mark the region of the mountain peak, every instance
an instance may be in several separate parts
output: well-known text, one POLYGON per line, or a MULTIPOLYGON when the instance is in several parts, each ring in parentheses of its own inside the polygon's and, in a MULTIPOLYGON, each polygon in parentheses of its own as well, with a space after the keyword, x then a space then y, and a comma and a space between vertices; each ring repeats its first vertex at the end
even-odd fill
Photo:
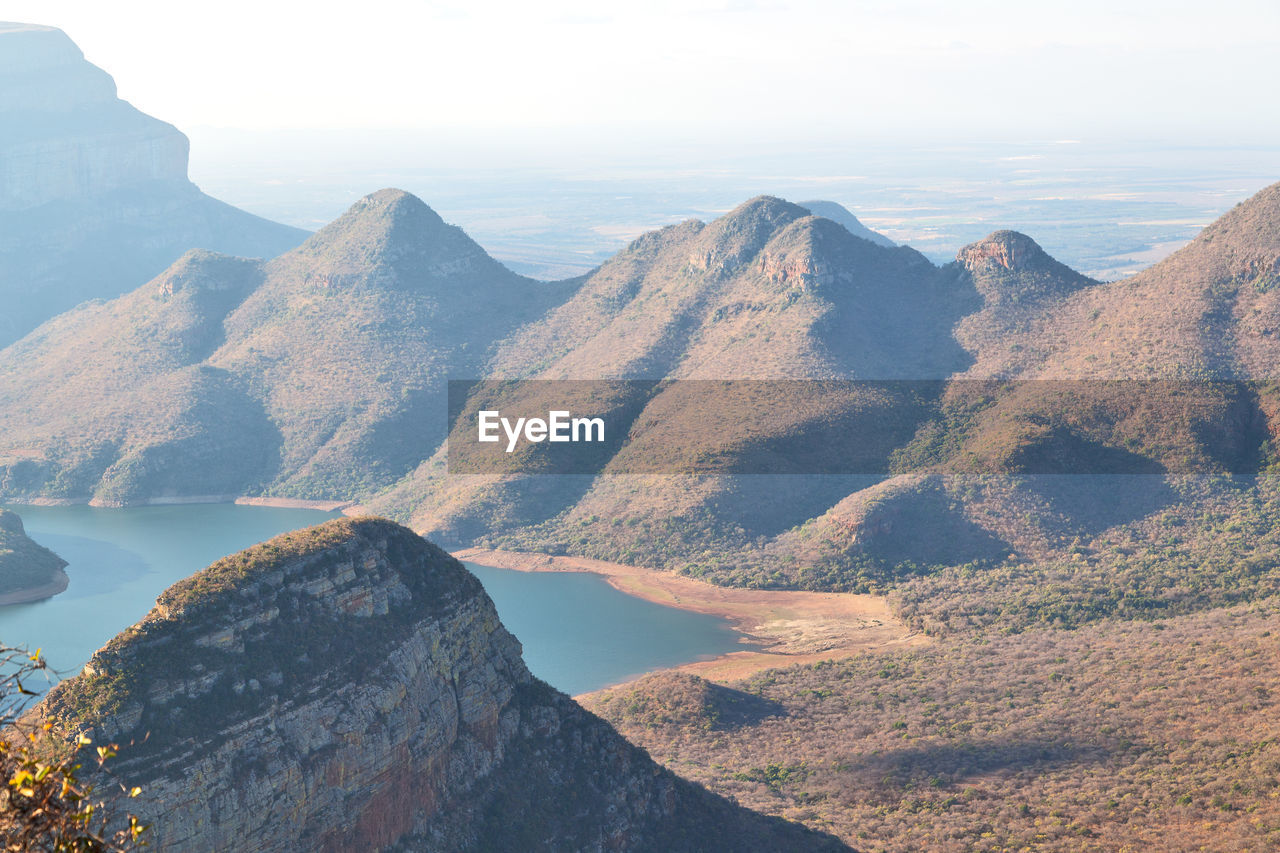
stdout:
POLYGON ((869 228, 859 221, 856 216, 843 206, 836 202, 821 200, 813 200, 798 203, 815 215, 832 221, 842 226, 853 235, 887 248, 895 247, 896 243, 883 235, 869 228))
POLYGON ((447 225, 437 213, 418 197, 406 191, 394 188, 385 188, 369 194, 353 203, 343 215, 324 230, 341 226, 349 228, 354 224, 375 229, 407 229, 417 231, 434 231, 447 225))
POLYGON ((733 272, 743 263, 756 256, 772 237, 793 222, 811 215, 807 209, 772 196, 763 195, 751 199, 710 223, 700 234, 701 247, 690 257, 690 262, 695 268, 727 274, 733 272))
POLYGON ((963 247, 957 254, 956 262, 971 275, 978 290, 989 303, 1016 302, 1048 295, 1062 295, 1093 285, 1096 281, 1080 274, 1054 259, 1027 235, 1012 230, 999 230, 976 242, 963 247))
POLYGON ((256 273, 259 267, 258 261, 201 249, 192 249, 183 254, 173 264, 154 280, 161 296, 167 297, 182 293, 237 291, 248 291, 256 281, 256 273))
POLYGON ((767 223, 776 228, 796 219, 811 215, 809 211, 800 206, 774 196, 761 195, 750 199, 727 213, 715 222, 736 226, 767 223))
POLYGON ((337 271, 350 267, 368 270, 373 264, 410 268, 436 276, 500 267, 458 227, 449 225, 422 200, 403 190, 388 188, 370 194, 355 202, 344 214, 314 235, 294 253, 337 271))
POLYGON ((363 215, 420 216, 434 223, 443 224, 443 220, 421 199, 409 192, 396 188, 384 188, 367 195, 353 204, 347 213, 363 215))
POLYGON ((1034 271, 1043 268, 1054 260, 1031 238, 1019 232, 1010 230, 1000 230, 992 233, 982 240, 968 245, 959 250, 956 260, 972 272, 986 270, 1001 269, 1013 272, 1034 271))

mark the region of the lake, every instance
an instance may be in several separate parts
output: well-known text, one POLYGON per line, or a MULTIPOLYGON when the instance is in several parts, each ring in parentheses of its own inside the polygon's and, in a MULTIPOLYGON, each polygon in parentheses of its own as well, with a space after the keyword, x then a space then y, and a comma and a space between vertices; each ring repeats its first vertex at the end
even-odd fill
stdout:
MULTIPOLYGON (((45 657, 58 671, 72 675, 115 634, 142 618, 165 588, 222 557, 281 533, 322 522, 337 513, 224 504, 123 508, 14 506, 30 537, 65 558, 70 584, 65 592, 39 603, 0 607, 0 641, 42 649, 45 657)), ((494 600, 503 623, 522 641, 526 662, 534 674, 572 695, 603 687, 652 670, 707 658, 744 648, 726 620, 658 605, 618 592, 598 575, 571 573, 525 573, 468 564, 494 600)))

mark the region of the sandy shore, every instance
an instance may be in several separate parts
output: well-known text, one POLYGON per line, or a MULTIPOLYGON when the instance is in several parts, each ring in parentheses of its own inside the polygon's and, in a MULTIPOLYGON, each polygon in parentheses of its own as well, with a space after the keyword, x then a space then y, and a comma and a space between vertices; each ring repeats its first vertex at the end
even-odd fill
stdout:
POLYGON ((48 583, 39 586, 12 592, 0 595, 0 606, 30 603, 46 599, 65 591, 69 584, 69 578, 63 570, 59 568, 48 583))
POLYGON ((661 604, 728 618, 746 642, 760 650, 733 652, 711 660, 675 667, 718 682, 738 680, 765 669, 847 657, 876 650, 926 642, 924 635, 913 634, 892 614, 886 600, 880 596, 792 591, 770 591, 720 587, 673 573, 578 557, 563 557, 472 548, 454 552, 458 559, 496 567, 525 571, 589 572, 601 575, 617 590, 661 604))
POLYGON ((326 501, 265 497, 236 497, 233 502, 238 505, 258 506, 279 508, 302 509, 311 509, 323 511, 344 511, 353 506, 352 501, 326 501))

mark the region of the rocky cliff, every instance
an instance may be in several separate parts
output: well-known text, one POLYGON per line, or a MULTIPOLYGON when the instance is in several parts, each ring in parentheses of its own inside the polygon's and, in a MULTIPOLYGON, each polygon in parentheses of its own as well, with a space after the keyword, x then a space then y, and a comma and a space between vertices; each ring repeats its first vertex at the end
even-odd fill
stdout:
POLYGON ((173 126, 149 117, 117 98, 113 78, 87 62, 75 44, 60 30, 23 24, 0 24, 4 48, 0 55, 0 108, 10 129, 0 141, 0 209, 19 210, 61 199, 81 198, 148 181, 186 181, 188 139, 173 126))
POLYGON ((174 126, 144 114, 117 97, 115 83, 107 73, 87 62, 75 44, 60 29, 0 22, 0 196, 0 347, 48 318, 89 298, 115 296, 156 274, 188 248, 206 248, 245 256, 274 256, 302 242, 305 232, 256 217, 205 196, 187 178, 189 142, 174 126))
POLYGON ((447 554, 390 521, 343 519, 280 537, 219 562, 164 592, 149 615, 98 652, 80 676, 56 687, 36 711, 67 731, 126 744, 114 772, 145 790, 138 801, 159 849, 184 851, 539 850, 840 849, 831 839, 746 811, 668 773, 567 697, 533 678, 522 661, 519 643, 504 629, 479 582, 447 554))

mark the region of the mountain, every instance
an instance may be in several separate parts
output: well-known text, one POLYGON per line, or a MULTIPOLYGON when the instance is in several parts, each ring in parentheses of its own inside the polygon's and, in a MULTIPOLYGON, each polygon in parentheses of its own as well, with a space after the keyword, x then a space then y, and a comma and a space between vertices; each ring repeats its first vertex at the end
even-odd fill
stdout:
POLYGON ((936 269, 919 253, 904 247, 885 248, 854 237, 842 226, 780 199, 762 195, 708 224, 693 220, 641 236, 588 278, 570 300, 514 337, 492 360, 492 375, 549 378, 821 378, 825 377, 908 378, 945 377, 960 367, 964 356, 947 333, 972 297, 937 280, 936 269))
MULTIPOLYGON (((921 643, 720 684, 667 675, 587 701, 677 771, 756 807, 892 850, 979 844, 1167 848, 1183 814, 1196 816, 1197 845, 1229 850, 1263 846, 1271 756, 1273 625, 1280 593, 1280 386, 1275 375, 1280 184, 1228 212, 1180 252, 1126 281, 1096 282, 1055 261, 1027 235, 998 230, 938 268, 907 247, 883 247, 783 199, 756 197, 714 222, 684 222, 643 236, 584 279, 545 285, 509 274, 419 201, 394 190, 375 193, 298 249, 267 263, 196 251, 134 293, 67 312, 0 353, 0 462, 5 495, 128 502, 230 489, 361 500, 442 542, 590 556, 682 572, 726 585, 881 593, 921 643), (438 426, 444 378, 631 379, 630 385, 507 383, 516 404, 596 401, 621 427, 587 474, 457 473, 438 426), (754 473, 788 452, 844 437, 841 475, 754 473), (1193 672, 1195 689, 1171 690, 1169 671, 1193 672)), ((170 590, 149 619, 101 652, 86 675, 49 697, 49 718, 134 745, 123 766, 173 808, 176 844, 202 849, 250 831, 281 847, 342 848, 352 830, 389 825, 408 848, 528 849, 555 834, 569 846, 695 847, 709 836, 743 848, 786 849, 765 826, 660 774, 598 723, 524 677, 505 636, 440 555, 387 522, 345 521, 261 546, 170 590), (440 741, 412 736, 423 704, 459 721, 440 741), (428 567, 440 584, 421 587, 403 565, 428 567), (181 763, 191 763, 213 799, 197 794, 181 763)), ((515 463, 549 458, 521 449, 515 463)))
MULTIPOLYGON (((979 300, 971 286, 944 275, 912 248, 878 246, 799 206, 768 196, 750 200, 712 223, 690 221, 641 236, 583 282, 569 299, 498 346, 483 375, 499 378, 570 379, 942 380, 969 363, 949 331, 979 300)), ((370 505, 446 542, 458 544, 482 528, 492 535, 543 523, 550 527, 507 545, 590 540, 591 556, 617 558, 642 547, 646 559, 738 547, 820 513, 867 478, 683 477, 678 483, 664 475, 688 470, 677 462, 649 477, 632 476, 668 450, 697 456, 687 437, 702 432, 712 408, 722 426, 713 439, 745 465, 777 441, 804 442, 806 435, 843 427, 868 433, 867 452, 883 466, 895 443, 907 440, 923 413, 913 389, 809 395, 801 408, 794 394, 804 386, 779 382, 755 400, 698 395, 692 381, 659 387, 652 398, 617 401, 631 427, 627 441, 605 470, 633 471, 623 479, 513 478, 504 486, 492 478, 447 476, 442 453, 370 505), (765 425, 756 415, 763 407, 779 413, 765 425), (784 503, 758 499, 768 494, 788 496, 784 503), (636 425, 658 424, 641 436, 636 425)))
MULTIPOLYGON (((1059 265, 1049 264, 1026 243, 1012 270, 1000 267, 999 253, 1015 244, 1009 231, 962 250, 956 264, 984 290, 988 305, 1006 311, 998 326, 962 325, 957 335, 968 348, 982 350, 982 340, 1019 353, 1008 361, 1023 378, 1190 379, 1274 379, 1280 321, 1280 186, 1268 186, 1208 226, 1184 248, 1128 279, 1104 284, 1093 283, 1059 265), (1017 310, 1019 301, 1033 303, 1033 310, 1017 310)), ((984 376, 1002 372, 998 362, 985 367, 984 376)))
POLYGON ((841 205, 835 202, 819 200, 798 202, 798 204, 815 215, 823 217, 843 226, 853 235, 885 247, 891 248, 897 245, 892 240, 865 226, 849 211, 841 205))
POLYGON ((86 61, 74 43, 59 29, 28 24, 0 23, 0 149, 0 347, 21 337, 43 321, 88 299, 116 297, 164 269, 187 249, 203 248, 240 255, 271 257, 299 244, 307 233, 248 214, 205 195, 187 178, 188 139, 171 125, 148 116, 118 98, 112 77, 86 61))
POLYGON ((341 519, 274 539, 218 562, 164 592, 148 616, 96 653, 82 674, 53 688, 34 713, 70 738, 80 734, 124 744, 112 772, 145 792, 127 805, 152 825, 149 843, 161 850, 203 851, 490 850, 847 850, 831 837, 748 811, 662 769, 605 723, 528 673, 518 641, 507 632, 479 583, 460 563, 404 528, 377 519, 341 519))
POLYGON ((0 606, 23 603, 49 597, 65 590, 69 581, 63 570, 67 563, 51 551, 36 543, 27 536, 21 519, 15 512, 0 509, 0 606))
POLYGON ((805 441, 808 412, 832 423, 857 411, 848 399, 818 411, 782 394, 737 412, 724 396, 700 399, 680 382, 635 405, 626 442, 600 478, 446 476, 442 453, 371 504, 449 542, 568 552, 682 569, 719 582, 862 589, 941 566, 1061 558, 1068 545, 1166 512, 1195 514, 1205 495, 1180 493, 1167 475, 1247 475, 1267 463, 1271 437, 1280 433, 1280 402, 1271 386, 1203 382, 1203 378, 1272 379, 1266 331, 1277 259, 1278 191, 1272 186, 1225 216, 1179 253, 1129 280, 1100 284, 1055 261, 1027 235, 1001 230, 959 251, 955 262, 940 269, 903 263, 913 253, 830 236, 833 224, 774 199, 756 199, 712 224, 688 223, 644 236, 587 280, 573 298, 500 348, 492 363, 494 375, 544 378, 641 375, 666 378, 745 377, 950 378, 944 394, 887 397, 868 411, 869 423, 844 422, 868 450, 876 446, 893 478, 682 475, 678 467, 639 476, 627 465, 687 447, 699 424, 716 423, 715 446, 747 460, 786 437, 805 441), (1149 326, 1168 335, 1135 336, 1149 326), (734 423, 750 424, 736 440, 734 423))
MULTIPOLYGON (((57 498, 121 505, 171 497, 254 494, 355 501, 448 544, 560 552, 674 568, 727 584, 866 590, 943 577, 953 568, 1069 559, 1090 541, 1119 561, 1116 536, 1151 535, 1156 518, 1176 516, 1199 531, 1211 524, 1208 497, 1231 504, 1224 513, 1256 513, 1258 493, 1195 485, 1183 476, 1250 477, 1269 466, 1280 425, 1280 395, 1271 385, 1207 382, 1203 379, 1266 378, 1270 281, 1276 262, 1277 191, 1271 187, 1222 218, 1182 251, 1130 280, 1097 283, 1054 260, 1027 235, 997 230, 939 269, 909 247, 882 247, 782 199, 759 196, 711 223, 688 221, 644 235, 586 278, 544 285, 509 273, 417 199, 391 189, 372 194, 296 250, 266 263, 195 252, 132 295, 67 312, 0 354, 0 481, 8 498, 57 498), (607 403, 620 431, 590 473, 566 475, 450 473, 443 418, 445 378, 647 380, 621 387, 607 403), (769 462, 807 448, 815 477, 774 472, 769 462), (1162 331, 1141 342, 1129 335, 1130 316, 1162 331), (763 383, 709 394, 699 389, 721 380, 763 383)), ((567 386, 517 385, 520 403, 544 410, 566 400, 567 386)), ((1108 580, 1103 611, 1120 591, 1108 580)))
POLYGON ((175 496, 228 496, 262 491, 304 498, 351 498, 371 488, 388 486, 433 451, 445 435, 444 379, 476 373, 494 341, 555 303, 570 285, 541 283, 512 274, 419 200, 401 191, 385 190, 367 197, 298 248, 266 263, 193 250, 151 282, 110 302, 90 302, 54 319, 0 353, 0 464, 4 493, 125 504, 175 496))

